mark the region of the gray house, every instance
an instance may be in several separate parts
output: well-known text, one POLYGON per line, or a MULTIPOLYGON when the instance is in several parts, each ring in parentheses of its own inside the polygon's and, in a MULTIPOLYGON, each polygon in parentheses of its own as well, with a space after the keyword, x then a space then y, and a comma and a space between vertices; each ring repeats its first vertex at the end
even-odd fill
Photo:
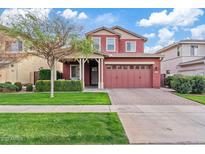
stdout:
POLYGON ((159 50, 157 53, 164 55, 164 59, 161 62, 161 74, 170 75, 176 74, 189 75, 205 75, 205 40, 182 40, 178 42, 177 42, 159 50))

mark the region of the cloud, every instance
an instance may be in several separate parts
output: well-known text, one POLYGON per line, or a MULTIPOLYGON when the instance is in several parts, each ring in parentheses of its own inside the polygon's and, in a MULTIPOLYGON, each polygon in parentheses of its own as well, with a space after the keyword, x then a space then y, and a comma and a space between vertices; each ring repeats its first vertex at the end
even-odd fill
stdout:
POLYGON ((154 12, 150 15, 148 19, 141 19, 138 23, 137 21, 137 25, 144 27, 147 27, 155 25, 163 25, 167 26, 168 25, 176 27, 177 26, 182 26, 180 27, 192 25, 194 22, 198 20, 198 18, 204 14, 204 12, 202 9, 190 8, 186 8, 184 9, 180 8, 176 8, 172 10, 173 11, 168 13, 167 9, 160 12, 154 12))
POLYGON ((16 16, 19 15, 25 16, 28 12, 30 12, 38 16, 39 17, 48 17, 50 12, 51 12, 52 9, 37 8, 31 9, 21 9, 14 8, 10 9, 5 9, 0 16, 0 20, 1 24, 6 25, 12 24, 10 23, 13 22, 17 22, 14 20, 17 20, 16 16))
POLYGON ((78 15, 78 19, 87 19, 89 17, 83 12, 82 12, 78 15))
POLYGON ((145 46, 145 53, 153 53, 162 48, 164 46, 158 45, 150 47, 149 46, 145 46))
POLYGON ((62 12, 57 12, 61 14, 61 16, 62 16, 66 19, 87 19, 88 17, 85 12, 82 12, 78 13, 78 11, 74 11, 70 9, 66 9, 61 13, 62 12))
POLYGON ((146 33, 142 36, 149 38, 152 38, 156 36, 155 33, 146 33))
POLYGON ((159 44, 165 46, 163 45, 168 45, 174 42, 174 37, 173 39, 175 32, 173 31, 171 31, 167 28, 163 28, 159 30, 158 33, 159 41, 158 42, 159 44))
POLYGON ((200 25, 196 27, 191 29, 190 32, 191 30, 192 38, 195 39, 205 39, 205 23, 204 25, 200 25))
POLYGON ((105 24, 107 25, 115 23, 117 20, 118 22, 118 18, 116 17, 111 13, 106 13, 101 15, 100 15, 96 17, 95 21, 96 23, 105 24))

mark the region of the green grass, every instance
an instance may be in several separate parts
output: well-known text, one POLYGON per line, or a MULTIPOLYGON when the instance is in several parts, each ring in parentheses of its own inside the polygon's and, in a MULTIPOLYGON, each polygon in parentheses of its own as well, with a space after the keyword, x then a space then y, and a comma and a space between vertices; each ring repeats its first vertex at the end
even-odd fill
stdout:
POLYGON ((205 95, 201 95, 191 94, 177 94, 177 95, 190 100, 203 104, 205 104, 205 95))
POLYGON ((10 93, 12 94, 6 93, 8 94, 2 93, 0 95, 0 105, 104 105, 111 104, 110 101, 108 94, 103 92, 71 92, 69 93, 55 93, 55 97, 54 98, 50 98, 50 94, 48 93, 10 93))
POLYGON ((125 133, 120 121, 116 113, 0 113, 0 144, 128 144, 128 140, 125 133))

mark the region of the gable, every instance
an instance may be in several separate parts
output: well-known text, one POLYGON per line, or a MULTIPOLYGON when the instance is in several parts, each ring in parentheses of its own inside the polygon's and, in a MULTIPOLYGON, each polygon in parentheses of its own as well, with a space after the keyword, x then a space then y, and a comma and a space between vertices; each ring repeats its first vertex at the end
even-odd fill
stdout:
POLYGON ((106 30, 100 30, 95 32, 94 32, 90 35, 116 35, 106 30))
POLYGON ((114 31, 121 34, 121 39, 142 39, 139 37, 137 37, 120 29, 116 28, 112 30, 114 31))

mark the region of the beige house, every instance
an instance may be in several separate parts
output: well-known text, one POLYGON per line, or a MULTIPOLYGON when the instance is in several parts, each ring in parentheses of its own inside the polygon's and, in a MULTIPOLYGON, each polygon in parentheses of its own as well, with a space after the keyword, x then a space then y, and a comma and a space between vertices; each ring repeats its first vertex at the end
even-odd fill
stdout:
POLYGON ((157 53, 163 54, 164 58, 161 62, 161 74, 170 75, 176 74, 189 75, 205 75, 205 40, 183 40, 178 42, 177 42, 159 50, 157 53))
MULTIPOLYGON (((7 82, 5 81, 15 82, 30 83, 34 83, 34 72, 39 71, 40 68, 45 68, 45 69, 49 68, 45 59, 34 56, 30 56, 24 59, 23 59, 17 63, 9 65, 8 67, 1 69, 0 70, 0 83, 7 82)), ((20 53, 24 52, 23 48, 23 44, 22 41, 17 41, 13 42, 5 40, 1 40, 1 45, 0 52, 12 52, 17 54, 20 53)), ((62 72, 63 66, 63 64, 59 62, 57 65, 57 70, 61 72, 62 72)))

